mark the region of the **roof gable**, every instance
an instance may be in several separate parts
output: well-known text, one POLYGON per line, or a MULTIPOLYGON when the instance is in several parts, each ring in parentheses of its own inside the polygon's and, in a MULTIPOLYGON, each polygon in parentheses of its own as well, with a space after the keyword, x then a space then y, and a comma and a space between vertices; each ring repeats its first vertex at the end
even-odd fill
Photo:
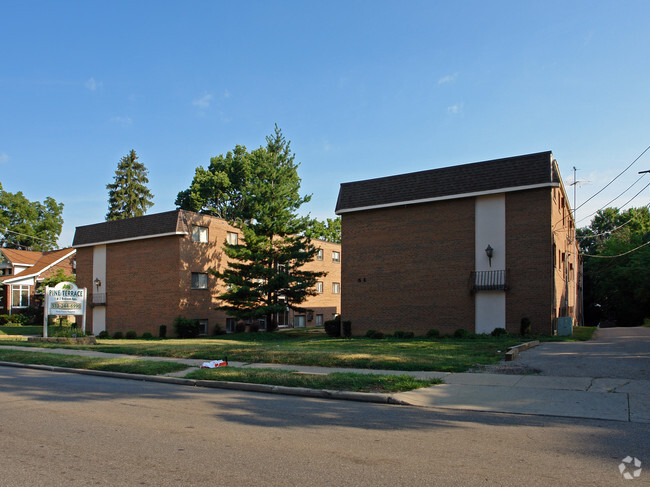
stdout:
POLYGON ((0 250, 4 255, 7 261, 14 265, 22 265, 31 266, 35 264, 44 254, 44 252, 40 251, 19 250, 19 249, 2 248, 0 250))
MULTIPOLYGON (((77 250, 70 248, 43 252, 19 251, 22 252, 30 252, 34 254, 40 254, 40 256, 34 264, 22 271, 12 275, 3 276, 0 278, 0 282, 11 283, 12 280, 17 280, 32 277, 37 277, 61 261, 70 256, 75 254, 77 250)), ((7 250, 14 250, 12 249, 2 249, 3 253, 7 250)))
POLYGON ((172 211, 143 216, 76 227, 75 235, 73 241, 73 247, 79 247, 102 244, 112 242, 150 238, 167 235, 187 234, 188 230, 183 217, 184 210, 174 210, 172 211))
POLYGON ((529 187, 537 187, 561 182, 550 151, 461 165, 362 181, 341 184, 336 209, 337 214, 352 211, 405 204, 411 204, 442 199, 448 199, 501 190, 525 189, 529 187))

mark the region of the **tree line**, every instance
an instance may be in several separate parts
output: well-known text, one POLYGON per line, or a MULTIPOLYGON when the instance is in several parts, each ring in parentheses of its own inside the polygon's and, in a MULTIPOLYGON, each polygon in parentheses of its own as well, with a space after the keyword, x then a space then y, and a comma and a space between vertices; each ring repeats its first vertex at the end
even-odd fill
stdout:
MULTIPOLYGON (((198 166, 189 188, 177 194, 176 207, 222 218, 242 231, 243 241, 233 244, 224 242, 224 252, 229 258, 229 264, 223 272, 212 271, 226 286, 226 291, 220 295, 221 309, 239 320, 266 319, 268 330, 276 329, 274 317, 288 307, 303 312, 301 305, 310 295, 314 295, 316 281, 325 273, 303 270, 304 263, 314 260, 317 250, 311 239, 341 243, 340 218, 320 220, 298 215, 299 207, 311 200, 311 195, 302 196, 295 158, 289 144, 276 124, 274 133, 266 138, 266 145, 252 151, 238 144, 232 152, 212 158, 207 169, 198 166)), ((2 247, 41 250, 54 249, 63 224, 62 213, 63 205, 48 197, 43 203, 28 201, 22 193, 7 193, 0 187, 0 229, 2 233, 2 247)), ((111 221, 141 216, 153 205, 153 195, 148 187, 148 169, 139 160, 134 149, 118 162, 113 181, 106 186, 109 198, 106 220, 111 221)))

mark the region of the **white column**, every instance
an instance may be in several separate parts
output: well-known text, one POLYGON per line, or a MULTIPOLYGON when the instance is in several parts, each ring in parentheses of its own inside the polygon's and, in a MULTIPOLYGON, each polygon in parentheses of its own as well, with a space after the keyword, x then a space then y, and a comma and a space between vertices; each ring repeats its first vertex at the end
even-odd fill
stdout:
MULTIPOLYGON (((475 271, 481 271, 506 270, 505 202, 505 194, 479 197, 476 198, 475 209, 475 271), (486 253, 486 249, 489 245, 494 250, 491 262, 486 253)), ((505 328, 506 318, 506 297, 504 291, 477 291, 475 295, 475 327, 476 333, 489 333, 496 328, 505 328)))

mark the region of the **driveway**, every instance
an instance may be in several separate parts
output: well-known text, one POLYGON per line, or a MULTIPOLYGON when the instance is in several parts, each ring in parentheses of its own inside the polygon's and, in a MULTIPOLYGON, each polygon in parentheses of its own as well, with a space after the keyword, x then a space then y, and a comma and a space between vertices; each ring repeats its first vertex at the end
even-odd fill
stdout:
POLYGON ((650 380, 650 327, 621 328, 598 329, 593 339, 586 342, 561 342, 543 343, 519 354, 517 360, 486 369, 490 372, 521 373, 527 371, 539 371, 540 375, 568 377, 619 378, 625 379, 650 380))

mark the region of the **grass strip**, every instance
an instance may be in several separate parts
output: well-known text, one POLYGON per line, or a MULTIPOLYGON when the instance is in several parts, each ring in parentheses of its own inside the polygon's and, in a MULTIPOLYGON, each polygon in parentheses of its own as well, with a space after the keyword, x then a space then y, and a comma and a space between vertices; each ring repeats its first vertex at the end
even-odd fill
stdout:
POLYGON ((291 387, 298 387, 344 391, 389 393, 406 391, 443 383, 442 379, 419 379, 404 375, 384 375, 349 373, 332 373, 324 375, 300 374, 294 372, 272 369, 248 369, 232 367, 221 367, 212 369, 199 369, 188 374, 186 378, 201 380, 211 380, 276 385, 291 387))
MULTIPOLYGON (((362 337, 350 339, 328 337, 323 334, 307 333, 297 331, 268 333, 244 333, 197 339, 148 339, 124 340, 103 339, 93 346, 19 342, 21 346, 35 346, 45 348, 89 349, 111 353, 211 360, 228 356, 229 360, 243 362, 376 369, 406 371, 420 370, 427 371, 463 372, 475 366, 495 364, 502 359, 508 347, 536 339, 543 341, 573 341, 590 339, 595 327, 576 327, 572 337, 528 336, 506 336, 500 337, 476 336, 460 339, 450 337, 435 339, 420 338, 408 339, 385 338, 380 340, 362 337)), ((16 345, 16 342, 0 337, 0 345, 16 345)))
POLYGON ((156 375, 179 371, 186 369, 187 365, 173 362, 140 360, 136 359, 106 359, 36 352, 30 352, 0 349, 0 361, 27 364, 34 364, 81 369, 94 370, 129 373, 133 374, 156 375))

